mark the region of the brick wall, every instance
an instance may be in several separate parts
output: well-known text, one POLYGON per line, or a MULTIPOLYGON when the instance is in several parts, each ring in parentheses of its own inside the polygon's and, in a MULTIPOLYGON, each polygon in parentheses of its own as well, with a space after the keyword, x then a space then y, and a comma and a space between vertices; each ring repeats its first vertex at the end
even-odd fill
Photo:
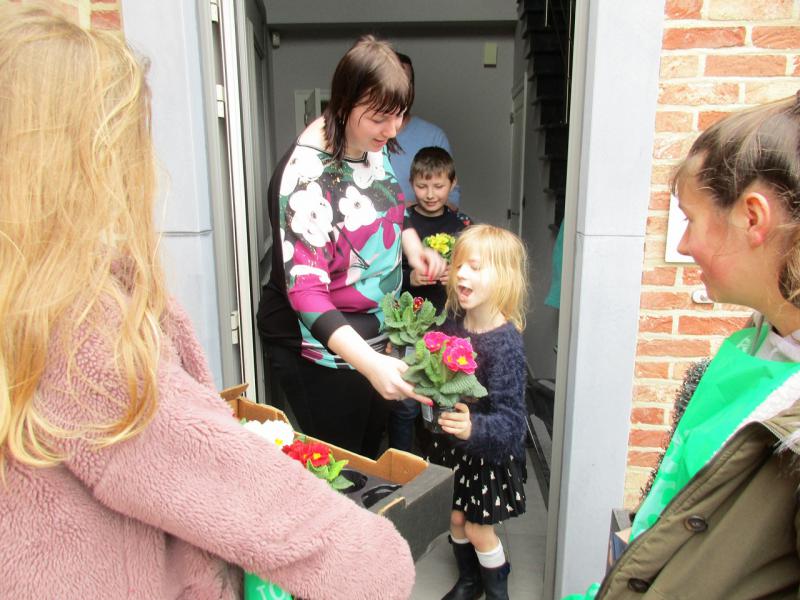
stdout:
MULTIPOLYGON (((111 30, 122 33, 121 20, 121 0, 49 0, 52 4, 60 6, 65 14, 83 27, 95 29, 111 30)), ((0 0, 0 4, 8 2, 24 3, 26 0, 0 0)))
POLYGON ((702 287, 696 266, 664 263, 669 196, 668 179, 674 164, 685 155, 697 134, 727 112, 794 94, 800 85, 800 0, 666 0, 658 105, 656 114, 651 191, 645 245, 634 390, 624 504, 633 508, 639 501, 640 491, 657 459, 670 424, 673 401, 687 366, 693 361, 713 354, 727 334, 743 325, 750 313, 737 306, 694 304, 690 293, 702 287))

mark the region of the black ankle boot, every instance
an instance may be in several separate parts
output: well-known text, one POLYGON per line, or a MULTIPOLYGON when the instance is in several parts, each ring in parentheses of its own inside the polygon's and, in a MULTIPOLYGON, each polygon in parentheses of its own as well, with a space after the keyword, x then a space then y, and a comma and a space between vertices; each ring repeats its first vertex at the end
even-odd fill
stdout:
POLYGON ((508 591, 508 577, 512 566, 507 562, 499 567, 493 568, 480 567, 483 583, 485 590, 485 600, 509 600, 508 591))
POLYGON ((483 594, 483 587, 480 566, 474 547, 471 543, 461 544, 455 543, 450 539, 459 572, 459 578, 454 586, 441 600, 476 600, 483 594))

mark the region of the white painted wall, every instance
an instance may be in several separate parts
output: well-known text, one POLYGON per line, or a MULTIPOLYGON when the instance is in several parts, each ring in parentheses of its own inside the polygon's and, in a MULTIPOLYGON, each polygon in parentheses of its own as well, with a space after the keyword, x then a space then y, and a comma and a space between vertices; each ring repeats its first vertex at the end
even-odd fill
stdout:
POLYGON ((129 44, 150 59, 149 83, 152 91, 154 143, 162 169, 159 188, 158 228, 162 233, 162 256, 170 290, 188 311, 207 355, 217 385, 221 386, 222 381, 215 267, 213 248, 205 132, 203 118, 203 94, 198 41, 196 3, 189 0, 164 2, 160 0, 137 0, 122 2, 124 33, 129 44))
POLYGON ((559 340, 559 383, 556 422, 562 419, 563 431, 554 431, 554 453, 562 471, 551 497, 549 536, 559 536, 555 557, 555 596, 584 591, 591 582, 600 581, 604 573, 611 508, 622 506, 638 317, 639 296, 651 167, 664 1, 619 4, 613 0, 598 0, 587 5, 579 2, 576 26, 576 65, 573 84, 573 130, 570 137, 568 198, 574 198, 565 229, 565 267, 562 287, 573 290, 560 322, 564 331, 559 340), (574 256, 574 271, 568 262, 574 256))

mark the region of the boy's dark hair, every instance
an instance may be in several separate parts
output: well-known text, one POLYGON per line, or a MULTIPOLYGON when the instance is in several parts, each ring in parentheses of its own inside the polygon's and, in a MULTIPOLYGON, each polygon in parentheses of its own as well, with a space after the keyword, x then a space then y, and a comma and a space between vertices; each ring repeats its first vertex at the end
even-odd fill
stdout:
POLYGON ((410 180, 413 181, 417 177, 421 177, 427 179, 440 173, 446 174, 451 183, 455 180, 456 174, 454 160, 446 149, 439 147, 431 146, 420 149, 414 157, 410 169, 410 180))
MULTIPOLYGON (((366 102, 369 108, 378 112, 392 114, 402 112, 410 106, 413 98, 413 88, 395 52, 389 43, 377 39, 371 35, 365 35, 357 41, 339 62, 332 78, 330 100, 324 111, 326 140, 332 149, 333 158, 337 161, 343 160, 346 145, 345 134, 346 123, 354 107, 360 102, 366 102)), ((389 151, 396 151, 398 145, 392 138, 387 144, 389 151)))

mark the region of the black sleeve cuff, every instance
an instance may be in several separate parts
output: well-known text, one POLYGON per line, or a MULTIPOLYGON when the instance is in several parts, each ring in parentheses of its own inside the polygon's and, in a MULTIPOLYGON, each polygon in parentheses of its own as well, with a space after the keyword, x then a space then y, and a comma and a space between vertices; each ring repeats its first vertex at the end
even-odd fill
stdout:
POLYGON ((348 325, 348 321, 340 311, 331 310, 318 317, 311 328, 311 334, 327 348, 330 337, 336 330, 343 326, 348 325))

